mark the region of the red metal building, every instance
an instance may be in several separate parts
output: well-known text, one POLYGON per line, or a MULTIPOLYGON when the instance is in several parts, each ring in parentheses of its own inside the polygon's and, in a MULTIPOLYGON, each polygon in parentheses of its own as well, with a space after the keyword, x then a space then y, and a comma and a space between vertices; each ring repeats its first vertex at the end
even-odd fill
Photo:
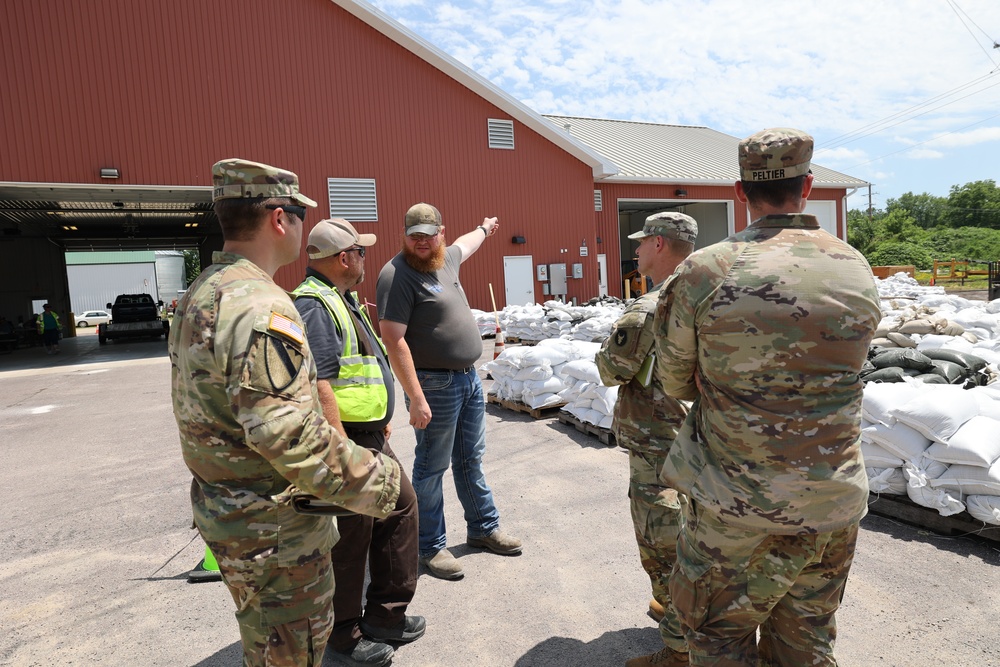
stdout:
MULTIPOLYGON (((299 173, 303 192, 321 203, 306 227, 323 217, 345 217, 380 239, 367 258, 368 277, 361 294, 374 301, 374 277, 400 246, 404 211, 415 202, 426 201, 442 210, 449 240, 472 230, 487 216, 498 216, 501 230, 463 268, 463 283, 473 307, 491 311, 490 284, 500 308, 509 302, 544 301, 547 283, 537 279, 538 264, 566 265, 566 298, 584 300, 601 293, 621 294, 621 260, 632 253, 621 241, 632 221, 622 213, 634 199, 636 218, 675 189, 671 183, 687 183, 688 199, 733 202, 731 184, 666 178, 653 183, 632 182, 594 141, 541 116, 362 0, 271 0, 136 2, 132 0, 0 0, 6 18, 0 29, 4 93, 0 129, 4 152, 0 167, 0 278, 16 286, 0 292, 0 312, 23 312, 30 300, 47 299, 68 310, 64 249, 199 248, 204 264, 222 241, 211 207, 210 166, 220 158, 241 157, 285 167, 299 173), (595 212, 599 190, 606 206, 595 212)), ((277 282, 289 289, 301 279, 307 258, 278 271, 277 282)), ((733 230, 745 226, 745 213, 729 207, 733 230)))

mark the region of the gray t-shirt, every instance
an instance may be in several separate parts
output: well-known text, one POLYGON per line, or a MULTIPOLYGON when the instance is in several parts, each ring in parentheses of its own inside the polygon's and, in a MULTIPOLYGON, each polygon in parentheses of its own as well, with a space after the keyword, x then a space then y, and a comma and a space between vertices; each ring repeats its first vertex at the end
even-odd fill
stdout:
POLYGON ((461 262, 461 249, 454 245, 447 248, 445 266, 437 272, 420 273, 408 265, 402 254, 398 254, 382 268, 377 283, 377 303, 379 318, 408 325, 404 338, 408 346, 416 369, 445 369, 458 370, 472 366, 482 353, 482 339, 459 279, 459 269, 461 262))

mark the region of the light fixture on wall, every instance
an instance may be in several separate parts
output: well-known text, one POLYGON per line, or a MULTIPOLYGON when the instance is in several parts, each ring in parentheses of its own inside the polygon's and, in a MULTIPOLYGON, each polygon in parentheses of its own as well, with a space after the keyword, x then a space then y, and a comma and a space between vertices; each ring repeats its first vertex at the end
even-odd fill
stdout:
POLYGON ((527 239, 523 236, 513 236, 511 240, 512 244, 525 244, 527 239))
POLYGON ((687 195, 687 191, 688 190, 679 188, 675 190, 675 196, 681 198, 686 197, 687 195))
POLYGON ((115 179, 120 178, 120 171, 116 168, 110 167, 108 168, 100 168, 100 174, 101 178, 111 179, 115 179))

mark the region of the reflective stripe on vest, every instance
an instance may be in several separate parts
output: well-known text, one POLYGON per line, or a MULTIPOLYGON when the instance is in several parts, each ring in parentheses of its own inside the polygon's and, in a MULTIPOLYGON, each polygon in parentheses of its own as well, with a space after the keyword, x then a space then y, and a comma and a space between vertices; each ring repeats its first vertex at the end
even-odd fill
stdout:
MULTIPOLYGON (((329 382, 337 401, 341 421, 351 423, 362 423, 382 420, 387 414, 388 396, 381 367, 376 356, 363 354, 353 318, 344 299, 337 291, 311 275, 291 293, 294 298, 311 297, 319 300, 331 316, 344 341, 340 364, 339 378, 330 378, 329 382)), ((361 308, 361 316, 370 331, 374 331, 365 309, 361 308)), ((372 337, 385 354, 385 348, 376 335, 372 337)))

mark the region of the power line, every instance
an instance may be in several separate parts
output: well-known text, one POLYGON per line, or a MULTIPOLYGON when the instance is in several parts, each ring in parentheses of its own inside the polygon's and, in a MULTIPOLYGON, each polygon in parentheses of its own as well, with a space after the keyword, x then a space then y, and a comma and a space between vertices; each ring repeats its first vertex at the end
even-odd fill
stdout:
POLYGON ((852 169, 870 164, 887 157, 910 150, 918 146, 929 143, 944 137, 980 124, 995 118, 1000 117, 1000 113, 991 116, 962 127, 933 137, 925 141, 917 143, 899 150, 883 155, 847 168, 852 169))
POLYGON ((997 72, 991 72, 960 86, 931 98, 919 104, 891 115, 851 132, 822 143, 817 152, 834 149, 899 125, 908 121, 928 114, 999 85, 1000 81, 929 109, 921 110, 937 101, 950 97, 988 79, 997 72))
POLYGON ((978 46, 981 48, 989 61, 996 66, 997 64, 993 59, 990 53, 986 50, 966 23, 966 20, 978 29, 989 41, 993 43, 993 48, 1000 48, 996 41, 973 21, 971 17, 962 9, 958 5, 954 0, 947 0, 949 5, 978 46))

